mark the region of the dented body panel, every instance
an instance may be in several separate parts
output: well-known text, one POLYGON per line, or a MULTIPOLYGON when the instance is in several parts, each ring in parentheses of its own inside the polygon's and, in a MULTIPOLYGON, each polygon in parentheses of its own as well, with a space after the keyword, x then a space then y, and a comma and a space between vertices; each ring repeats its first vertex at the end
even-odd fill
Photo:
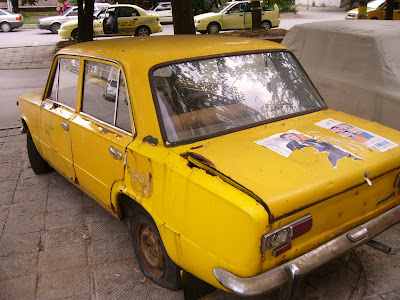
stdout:
MULTIPOLYGON (((284 47, 274 43, 257 40, 200 36, 196 37, 160 37, 133 39, 104 40, 67 47, 61 50, 55 57, 45 92, 25 94, 18 99, 22 121, 29 128, 38 151, 48 163, 119 219, 128 214, 120 206, 121 195, 144 208, 153 218, 169 257, 180 267, 216 287, 226 289, 212 271, 218 268, 242 278, 251 278, 264 273, 319 247, 400 204, 399 186, 395 185, 400 169, 400 133, 379 124, 327 109, 317 93, 313 94, 317 105, 269 120, 259 118, 254 108, 248 109, 245 115, 246 121, 256 119, 255 123, 240 125, 207 135, 207 129, 214 129, 230 117, 236 117, 246 105, 240 96, 234 104, 214 91, 215 81, 202 84, 173 80, 168 71, 170 64, 232 56, 232 64, 243 56, 262 58, 259 54, 272 52, 292 61, 284 47), (313 216, 310 230, 290 241, 290 249, 277 256, 280 245, 268 250, 263 249, 262 242, 265 236, 308 215, 313 216), (173 98, 172 89, 165 89, 163 94, 158 90, 164 83, 182 91, 175 99, 182 100, 186 94, 212 99, 205 110, 184 111, 182 119, 173 115, 174 124, 164 122, 173 98), (50 93, 58 71, 76 77, 76 106, 69 107, 51 98, 50 93), (184 134, 194 133, 194 137, 171 144, 166 133, 169 128, 184 128, 184 134), (112 103, 102 94, 111 80, 119 82, 118 88, 123 91, 112 103), (108 122, 101 118, 111 110, 115 111, 108 122), (90 107, 103 110, 95 116, 90 114, 90 107), (218 101, 229 102, 229 106, 213 106, 218 101), (93 100, 92 107, 85 104, 85 97, 93 100), (198 90, 206 86, 212 87, 204 93, 198 90), (117 122, 123 113, 126 118, 121 122, 117 122), (84 85, 89 76, 90 88, 84 85), (165 68, 158 75, 153 75, 161 68, 165 68), (193 128, 193 119, 199 127, 193 128)), ((284 81, 279 82, 275 79, 267 89, 274 85, 284 86, 284 81)), ((310 83, 308 89, 312 93, 314 88, 310 83)), ((271 65, 269 60, 263 67, 271 65)), ((232 82, 240 82, 236 77, 232 82)))

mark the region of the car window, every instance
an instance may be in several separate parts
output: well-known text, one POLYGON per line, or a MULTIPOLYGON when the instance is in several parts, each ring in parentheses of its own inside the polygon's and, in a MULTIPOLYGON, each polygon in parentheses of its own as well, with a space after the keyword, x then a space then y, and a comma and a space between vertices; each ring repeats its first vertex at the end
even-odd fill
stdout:
POLYGON ((0 15, 5 15, 5 13, 4 12, 0 10, 0 15))
POLYGON ((68 13, 68 16, 78 16, 78 9, 74 9, 69 12, 71 13, 68 13))
POLYGON ((82 106, 81 111, 99 120, 122 129, 131 133, 130 115, 127 95, 125 81, 119 68, 105 63, 90 61, 85 61, 82 106))
POLYGON ((65 105, 73 109, 76 107, 76 102, 78 86, 79 71, 80 65, 80 60, 72 58, 58 58, 57 64, 55 72, 53 78, 51 87, 47 96, 47 98, 65 105))
POLYGON ((140 15, 137 10, 131 7, 119 7, 118 10, 118 17, 125 17, 140 16, 140 15))
POLYGON ((178 63, 156 69, 153 73, 154 84, 157 92, 155 102, 158 108, 161 127, 164 128, 164 135, 169 143, 180 142, 208 137, 254 126, 321 109, 325 104, 293 56, 287 52, 272 52, 222 57, 178 63))

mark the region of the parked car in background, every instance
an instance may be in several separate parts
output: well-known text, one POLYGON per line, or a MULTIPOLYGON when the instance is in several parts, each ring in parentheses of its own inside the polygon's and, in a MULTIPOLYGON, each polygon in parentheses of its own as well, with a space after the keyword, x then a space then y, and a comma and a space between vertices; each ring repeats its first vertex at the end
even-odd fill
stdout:
POLYGON ((4 9, 0 9, 0 27, 1 31, 5 32, 9 32, 16 28, 20 27, 24 24, 23 17, 22 15, 18 13, 18 14, 10 12, 4 9))
POLYGON ((166 22, 164 23, 169 23, 173 22, 171 2, 158 2, 158 3, 148 10, 148 12, 154 15, 158 15, 161 23, 166 22))
MULTIPOLYGON (((367 5, 367 14, 366 18, 368 19, 385 20, 386 8, 386 0, 376 0, 369 2, 367 5)), ((394 0, 393 15, 393 20, 400 20, 400 1, 398 0, 394 0)), ((349 20, 358 19, 358 8, 356 8, 351 10, 346 14, 345 19, 349 20)))
MULTIPOLYGON (((250 1, 234 1, 232 2, 228 2, 211 12, 195 16, 194 19, 195 27, 198 32, 203 33, 215 34, 222 30, 229 30, 246 29, 252 27, 252 19, 250 1)), ((262 7, 262 24, 263 28, 267 29, 279 26, 280 23, 278 6, 276 4, 272 7, 262 7)))
MULTIPOLYGON (((37 25, 39 29, 50 30, 51 32, 56 34, 63 23, 73 20, 77 19, 78 17, 78 6, 73 6, 69 8, 61 15, 45 17, 38 19, 38 23, 37 25)), ((104 7, 109 5, 109 3, 95 3, 94 6, 94 10, 95 12, 99 10, 104 7)))
POLYGON ((214 36, 181 35, 134 38, 106 39, 72 45, 58 51, 53 61, 45 89, 20 96, 18 104, 24 130, 27 134, 28 157, 34 172, 40 174, 55 169, 120 220, 128 220, 135 254, 143 274, 159 285, 174 290, 182 287, 181 274, 187 272, 216 287, 242 295, 257 295, 279 288, 293 299, 301 277, 329 261, 363 244, 400 221, 400 132, 348 114, 328 109, 317 91, 292 53, 282 45, 264 40, 214 36), (104 90, 113 79, 117 82, 115 95, 105 99, 104 90))
MULTIPOLYGON (((160 23, 158 16, 149 14, 143 9, 135 5, 124 5, 112 5, 103 8, 94 15, 93 26, 94 37, 109 36, 119 36, 128 35, 145 36, 162 31, 162 26, 160 23), (108 19, 111 11, 115 18, 111 25, 108 19)), ((78 35, 78 19, 64 23, 58 32, 62 40, 77 39, 78 35)))
POLYGON ((288 32, 282 42, 286 46, 291 49, 302 64, 322 95, 329 107, 339 110, 400 130, 400 32, 400 24, 396 21, 377 20, 373 21, 328 21, 295 25, 288 32))

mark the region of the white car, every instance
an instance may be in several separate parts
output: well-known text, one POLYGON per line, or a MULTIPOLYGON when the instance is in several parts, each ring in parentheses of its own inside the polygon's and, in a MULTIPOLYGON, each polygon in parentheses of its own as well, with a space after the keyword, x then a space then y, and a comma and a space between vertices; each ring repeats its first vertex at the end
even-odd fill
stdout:
MULTIPOLYGON (((69 8, 61 15, 53 16, 52 16, 41 18, 38 20, 38 24, 37 25, 39 29, 49 30, 53 33, 57 34, 59 29, 63 23, 73 20, 78 18, 78 6, 73 6, 69 8)), ((104 7, 109 5, 109 3, 95 3, 94 10, 95 12, 99 10, 104 7)))
POLYGON ((0 9, 0 27, 1 31, 5 32, 9 32, 16 28, 20 27, 24 24, 23 17, 22 15, 18 13, 18 14, 10 12, 4 9, 0 9))
POLYGON ((158 15, 161 23, 166 23, 173 22, 172 9, 171 2, 159 2, 147 11, 150 13, 156 15, 158 15))

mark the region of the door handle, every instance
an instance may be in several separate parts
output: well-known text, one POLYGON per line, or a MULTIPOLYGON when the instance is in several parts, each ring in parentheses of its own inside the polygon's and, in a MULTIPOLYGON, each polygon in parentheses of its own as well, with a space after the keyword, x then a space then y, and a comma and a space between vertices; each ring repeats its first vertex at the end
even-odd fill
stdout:
POLYGON ((64 129, 64 130, 68 132, 69 130, 69 125, 67 123, 63 122, 61 122, 62 129, 63 127, 64 129))
POLYGON ((111 146, 109 148, 109 152, 113 155, 115 159, 121 160, 122 158, 122 153, 118 150, 111 146))

